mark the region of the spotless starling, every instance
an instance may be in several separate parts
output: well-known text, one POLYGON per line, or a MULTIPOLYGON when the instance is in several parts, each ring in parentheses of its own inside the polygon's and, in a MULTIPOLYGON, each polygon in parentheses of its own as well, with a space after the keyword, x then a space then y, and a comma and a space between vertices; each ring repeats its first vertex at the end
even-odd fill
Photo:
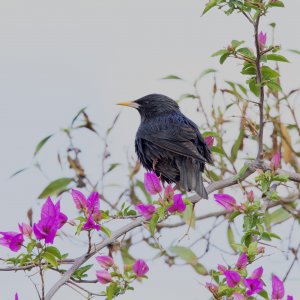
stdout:
POLYGON ((158 94, 151 94, 131 102, 122 102, 117 104, 136 108, 140 114, 141 118, 141 122, 136 135, 135 144, 135 149, 139 159, 143 166, 149 171, 153 171, 160 177, 163 182, 171 183, 175 183, 180 190, 186 191, 194 191, 203 198, 207 199, 208 195, 203 184, 202 173, 204 171, 205 163, 212 163, 211 152, 200 133, 196 124, 181 113, 177 102, 166 96, 158 94))

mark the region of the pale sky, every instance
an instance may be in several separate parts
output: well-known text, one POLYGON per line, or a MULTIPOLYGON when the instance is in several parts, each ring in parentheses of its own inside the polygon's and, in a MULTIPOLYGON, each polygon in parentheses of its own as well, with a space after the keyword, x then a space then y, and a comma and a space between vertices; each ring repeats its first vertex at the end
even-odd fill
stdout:
MULTIPOLYGON (((7 231, 17 229, 17 221, 26 221, 26 210, 37 202, 36 197, 48 182, 36 169, 12 179, 7 179, 14 171, 31 164, 34 147, 40 139, 68 125, 78 110, 86 106, 102 132, 107 128, 120 108, 115 106, 116 102, 134 99, 153 92, 163 93, 175 98, 188 91, 189 85, 185 82, 169 82, 159 79, 168 74, 176 74, 192 81, 202 70, 213 66, 220 71, 219 80, 226 79, 242 80, 234 63, 219 66, 217 59, 209 57, 212 53, 227 45, 233 39, 251 40, 252 33, 242 16, 226 17, 219 11, 215 10, 201 18, 201 12, 206 1, 196 0, 154 0, 150 1, 132 0, 58 0, 47 1, 33 0, 0 0, 0 104, 0 136, 1 140, 0 161, 0 187, 2 208, 0 212, 0 230, 7 231)), ((123 300, 152 299, 193 300, 208 299, 208 292, 198 283, 204 280, 186 267, 169 268, 160 261, 150 263, 149 280, 136 285, 136 290, 123 296, 123 300)), ((276 9, 262 25, 262 30, 270 34, 269 23, 276 20, 278 27, 276 40, 286 49, 300 49, 299 19, 300 1, 285 1, 287 9, 276 9)), ((124 161, 128 151, 133 155, 133 141, 139 118, 135 111, 124 110, 110 144, 116 161, 124 161)), ((0 299, 10 300, 17 290, 21 300, 38 299, 31 284, 22 273, 0 273, 0 299)), ((299 75, 300 57, 289 53, 288 58, 294 63, 283 66, 282 72, 288 88, 297 88, 300 84, 299 75)), ((55 150, 60 142, 59 138, 49 144, 49 150, 44 151, 41 161, 46 165, 49 178, 54 179, 61 175, 60 170, 52 165, 55 160, 55 150)), ((296 295, 299 277, 299 264, 287 285, 287 290, 296 295)), ((65 288, 53 298, 58 300, 68 296, 75 300, 82 299, 72 291, 65 288)), ((269 265, 276 272, 283 275, 282 260, 270 257, 269 265)), ((93 155, 100 152, 88 143, 95 143, 92 136, 84 140, 86 150, 93 155)), ((202 120, 186 105, 183 111, 198 123, 202 120)), ((135 255, 147 255, 146 259, 153 257, 152 252, 146 252, 141 248, 135 255)), ((209 102, 210 93, 203 84, 201 92, 209 102)), ((182 235, 182 231, 164 239, 173 241, 182 235)), ((213 267, 217 260, 212 256, 206 261, 213 267)), ((6 257, 7 251, 1 247, 0 257, 6 257)), ((199 235, 206 231, 202 228, 197 228, 199 235)), ((95 161, 87 161, 91 167, 95 161)))

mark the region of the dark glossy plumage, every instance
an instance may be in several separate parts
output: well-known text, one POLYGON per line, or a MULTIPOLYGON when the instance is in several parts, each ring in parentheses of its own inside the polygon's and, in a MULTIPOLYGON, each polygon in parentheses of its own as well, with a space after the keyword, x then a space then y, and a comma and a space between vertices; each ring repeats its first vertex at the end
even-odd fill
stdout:
POLYGON ((139 159, 144 167, 148 170, 154 171, 162 180, 169 183, 174 182, 183 190, 188 191, 194 191, 202 197, 207 199, 207 193, 204 187, 202 179, 205 163, 212 163, 211 153, 200 133, 196 124, 182 114, 176 102, 168 97, 157 94, 152 94, 134 101, 135 105, 138 104, 137 110, 141 113, 141 123, 136 135, 135 148, 139 159))

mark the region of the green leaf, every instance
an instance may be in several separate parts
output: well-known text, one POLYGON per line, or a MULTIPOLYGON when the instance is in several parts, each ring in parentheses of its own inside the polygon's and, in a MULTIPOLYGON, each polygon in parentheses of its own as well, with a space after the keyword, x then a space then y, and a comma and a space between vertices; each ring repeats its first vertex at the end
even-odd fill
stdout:
POLYGON ((236 161, 238 152, 242 145, 243 140, 244 136, 244 129, 241 129, 239 135, 237 139, 234 143, 231 150, 231 158, 233 162, 236 161))
POLYGON ((278 1, 273 2, 272 0, 268 5, 271 7, 284 7, 284 3, 283 2, 278 0, 278 1))
POLYGON ((206 5, 202 13, 202 15, 206 14, 209 10, 218 5, 221 1, 219 0, 210 0, 206 5))
POLYGON ((157 223, 159 218, 158 214, 153 214, 153 215, 150 221, 150 227, 149 225, 151 235, 154 236, 155 231, 157 223))
POLYGON ((233 231, 230 225, 228 225, 227 234, 228 241, 230 246, 234 252, 237 252, 238 250, 234 237, 233 231))
POLYGON ((260 296, 267 300, 269 300, 268 294, 267 291, 263 290, 257 294, 261 295, 260 296))
POLYGON ((260 93, 260 91, 259 87, 256 82, 255 77, 252 78, 248 81, 249 87, 251 91, 255 96, 259 97, 260 93))
POLYGON ((118 283, 113 282, 107 287, 106 292, 106 296, 107 296, 106 300, 111 300, 118 294, 119 288, 117 284, 118 283))
POLYGON ((281 240, 281 237, 278 235, 274 233, 270 232, 269 231, 269 235, 271 238, 275 238, 281 240))
POLYGON ((247 164, 245 164, 240 170, 237 176, 237 180, 238 179, 244 176, 246 172, 249 168, 249 165, 247 164))
POLYGON ((37 145, 34 152, 34 155, 35 157, 46 143, 53 135, 53 134, 50 135, 41 140, 37 145))
POLYGON ((190 264, 195 264, 196 266, 197 261, 197 257, 194 252, 190 249, 182 246, 171 246, 170 249, 170 251, 179 257, 186 262, 190 264))
POLYGON ((43 199, 49 196, 61 194, 60 193, 65 190, 72 181, 74 179, 70 178, 60 178, 51 182, 42 192, 38 197, 38 199, 43 199))
POLYGON ((242 85, 238 83, 237 84, 237 85, 244 95, 247 96, 248 94, 247 89, 242 85))
POLYGON ((135 261, 135 260, 129 253, 129 248, 125 246, 126 247, 121 247, 121 254, 124 264, 129 265, 133 264, 135 261))
POLYGON ((220 64, 223 64, 228 57, 229 57, 230 53, 226 53, 224 54, 220 57, 220 61, 219 59, 220 64))
POLYGON ((105 233, 106 236, 109 237, 111 236, 111 230, 106 227, 102 225, 101 224, 100 229, 103 233, 105 233))
POLYGON ((110 165, 110 166, 106 172, 104 173, 106 174, 110 172, 120 165, 119 163, 113 163, 111 164, 110 165))
POLYGON ((85 277, 87 277, 87 276, 86 272, 92 268, 93 266, 91 263, 90 265, 86 265, 82 267, 81 267, 75 271, 72 275, 72 277, 73 277, 80 280, 81 279, 85 277))
POLYGON ((214 73, 218 71, 216 69, 208 68, 210 69, 205 69, 198 77, 196 81, 197 82, 202 78, 207 75, 211 73, 214 73))
POLYGON ((269 60, 283 62, 289 62, 288 59, 281 55, 275 54, 268 54, 266 55, 265 55, 268 61, 269 60))
POLYGON ((201 275, 208 275, 208 272, 204 265, 200 264, 202 263, 197 263, 196 265, 192 265, 192 266, 197 273, 201 275))
POLYGON ((175 80, 173 79, 177 80, 181 80, 183 79, 175 75, 169 75, 162 78, 163 79, 172 79, 175 80))
POLYGON ((55 247, 53 246, 49 246, 45 248, 44 252, 46 252, 53 255, 54 256, 59 259, 61 259, 61 255, 60 251, 55 247))
POLYGON ((286 210, 282 208, 278 208, 278 209, 269 214, 269 219, 272 224, 274 224, 281 223, 285 221, 291 217, 291 214, 286 211, 286 210))
POLYGON ((267 80, 275 78, 277 78, 281 75, 276 71, 267 66, 263 66, 261 69, 263 80, 267 80))
POLYGON ((251 49, 246 47, 242 48, 241 48, 237 50, 237 52, 248 58, 254 59, 255 57, 251 49))
POLYGON ((220 56, 225 55, 223 54, 229 53, 229 51, 225 49, 220 49, 222 50, 219 50, 211 55, 211 57, 220 56))
POLYGON ((300 51, 298 50, 292 49, 287 50, 289 51, 296 54, 300 55, 300 51))
POLYGON ((256 69, 254 65, 249 63, 248 63, 246 64, 245 64, 241 72, 241 74, 246 75, 256 75, 256 69))
POLYGON ((192 203, 188 203, 190 204, 187 204, 186 208, 182 216, 183 219, 188 225, 191 224, 190 226, 194 229, 195 227, 195 216, 193 207, 192 203))
POLYGON ((211 149, 212 152, 217 153, 221 155, 224 155, 224 150, 223 152, 222 148, 216 146, 212 146, 211 149))
POLYGON ((267 82, 266 83, 267 87, 273 92, 283 91, 282 90, 282 88, 281 87, 277 81, 278 80, 271 80, 267 82))
POLYGON ((263 232, 261 235, 262 240, 271 241, 271 238, 269 233, 267 232, 263 232))
POLYGON ((44 252, 42 256, 44 259, 54 267, 58 267, 58 262, 56 260, 55 256, 53 254, 46 252, 44 252))
POLYGON ((231 43, 232 48, 236 49, 237 48, 246 41, 242 41, 232 40, 231 43))
POLYGON ((257 253, 257 242, 254 242, 250 243, 247 250, 247 254, 251 256, 256 255, 257 253))

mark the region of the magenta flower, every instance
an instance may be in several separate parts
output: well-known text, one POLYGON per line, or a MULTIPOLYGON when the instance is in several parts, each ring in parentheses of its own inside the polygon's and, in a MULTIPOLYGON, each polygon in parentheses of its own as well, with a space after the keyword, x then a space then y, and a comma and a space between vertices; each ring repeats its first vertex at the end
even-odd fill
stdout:
POLYGON ((236 268, 239 269, 245 269, 248 263, 247 255, 244 251, 239 257, 237 262, 236 264, 236 268))
POLYGON ((100 225, 96 223, 95 222, 93 216, 94 215, 89 215, 89 216, 86 222, 83 226, 82 229, 85 230, 90 230, 94 229, 98 231, 100 230, 100 225))
POLYGON ((16 293, 15 296, 15 300, 19 300, 18 293, 16 293))
POLYGON ((25 236, 30 237, 33 231, 32 227, 29 225, 25 223, 21 223, 23 224, 18 224, 19 229, 21 233, 25 236))
POLYGON ((21 233, 13 232, 0 232, 0 234, 4 237, 0 238, 0 245, 4 246, 8 248, 12 251, 15 252, 19 251, 24 241, 23 235, 21 233))
POLYGON ((136 275, 137 277, 141 277, 145 275, 149 270, 149 268, 145 261, 143 259, 140 259, 136 260, 133 266, 133 271, 136 275))
POLYGON ((263 273, 263 269, 264 268, 260 267, 256 269, 252 272, 251 277, 251 278, 256 279, 260 279, 263 273))
POLYGON ((287 296, 287 300, 293 300, 293 296, 289 295, 287 296))
POLYGON ((272 280, 272 300, 279 300, 283 299, 285 292, 284 285, 282 281, 275 275, 273 275, 272 280))
POLYGON ((186 207, 186 205, 183 200, 181 194, 175 194, 173 198, 173 205, 168 208, 168 211, 171 213, 177 212, 181 213, 185 211, 186 207))
POLYGON ((96 276, 98 281, 103 284, 106 284, 112 281, 112 277, 110 273, 106 270, 100 270, 96 271, 96 276))
POLYGON ((249 296, 252 296, 253 294, 261 292, 263 289, 263 284, 261 280, 256 278, 247 278, 249 279, 244 279, 244 283, 246 288, 247 288, 246 294, 249 296))
POLYGON ((153 172, 146 172, 144 176, 144 184, 145 188, 149 194, 154 195, 155 195, 161 192, 162 191, 162 187, 159 179, 155 173, 153 172))
POLYGON ((218 292, 219 286, 213 283, 208 283, 207 281, 205 287, 206 285, 206 287, 211 293, 216 294, 218 292))
POLYGON ((233 300, 246 300, 246 297, 243 295, 237 292, 235 292, 232 294, 233 300))
POLYGON ((208 147, 211 148, 213 146, 214 142, 214 137, 210 136, 208 136, 204 138, 204 140, 208 147))
POLYGON ((227 285, 231 288, 235 287, 240 282, 241 278, 240 274, 238 272, 231 270, 228 270, 224 271, 224 274, 226 278, 227 285))
POLYGON ((227 194, 214 194, 214 199, 215 197, 216 202, 223 206, 226 210, 230 212, 233 211, 236 206, 236 200, 231 196, 227 194))
POLYGON ((263 49, 265 47, 267 39, 267 34, 262 32, 263 31, 261 31, 258 36, 258 40, 260 48, 263 49))
POLYGON ((86 198, 85 197, 80 191, 73 189, 72 188, 71 193, 72 197, 74 201, 75 205, 78 210, 84 210, 86 208, 87 204, 86 198))
POLYGON ((86 200, 86 198, 80 191, 72 189, 71 194, 73 198, 75 205, 78 210, 83 210, 87 209, 87 210, 90 216, 90 214, 95 214, 99 213, 100 207, 100 203, 99 196, 98 192, 92 192, 86 200))
POLYGON ((166 186, 164 193, 164 198, 169 201, 173 200, 174 194, 174 190, 171 184, 170 184, 166 186))
POLYGON ((271 160, 271 167, 273 170, 277 170, 278 169, 280 165, 281 157, 279 150, 278 152, 276 152, 273 156, 271 160))
POLYGON ((92 192, 89 196, 87 200, 87 208, 89 213, 92 214, 99 212, 100 208, 100 205, 99 196, 98 192, 92 192))
POLYGON ((220 273, 223 274, 225 270, 226 272, 227 268, 223 265, 218 264, 217 268, 220 273))
POLYGON ((97 256, 96 259, 97 261, 100 265, 102 267, 105 269, 108 269, 114 265, 114 261, 112 257, 108 256, 97 256))
POLYGON ((151 219, 152 215, 155 213, 156 209, 154 205, 150 204, 149 205, 143 204, 138 204, 137 206, 136 204, 136 209, 137 209, 139 213, 147 219, 151 219))
POLYGON ((47 200, 42 207, 41 214, 41 218, 38 223, 35 223, 33 227, 33 231, 37 239, 40 240, 44 239, 46 243, 53 244, 57 231, 65 224, 67 220, 67 216, 60 212, 60 201, 58 201, 55 206, 50 197, 49 196, 47 200))

